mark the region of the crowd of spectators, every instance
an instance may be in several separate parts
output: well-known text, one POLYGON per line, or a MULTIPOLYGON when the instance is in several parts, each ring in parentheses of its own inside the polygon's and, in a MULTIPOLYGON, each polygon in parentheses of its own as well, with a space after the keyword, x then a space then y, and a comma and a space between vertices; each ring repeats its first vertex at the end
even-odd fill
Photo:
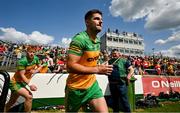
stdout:
MULTIPOLYGON (((134 74, 137 75, 167 75, 176 76, 180 75, 180 59, 167 57, 159 56, 141 56, 133 56, 121 55, 125 58, 129 60, 132 64, 134 68, 134 74)), ((101 54, 101 58, 100 62, 102 63, 103 61, 104 63, 108 61, 111 57, 108 53, 103 51, 101 54)))
POLYGON ((36 45, 20 44, 14 44, 2 43, 1 41, 0 46, 0 66, 2 66, 6 63, 8 59, 13 59, 13 61, 16 61, 25 56, 27 47, 31 46, 35 49, 36 53, 35 53, 39 58, 42 64, 45 65, 47 67, 40 71, 43 73, 49 72, 48 73, 52 72, 55 73, 67 72, 66 71, 66 49, 61 47, 56 46, 56 47, 40 45, 36 45))
MULTIPOLYGON (((3 59, 4 56, 7 56, 11 54, 13 58, 14 57, 17 60, 25 56, 25 51, 28 46, 32 46, 35 48, 36 52, 36 54, 39 58, 42 63, 47 65, 47 68, 46 68, 40 72, 44 73, 46 72, 59 73, 66 72, 66 55, 67 49, 65 48, 56 46, 56 47, 40 45, 17 44, 2 43, 1 41, 0 46, 0 65, 2 66, 4 62, 3 59)), ((123 55, 123 57, 128 59, 132 64, 135 70, 134 74, 137 75, 148 75, 152 74, 157 75, 180 75, 180 59, 167 57, 159 56, 129 56, 123 55)), ((112 57, 106 52, 104 51, 100 53, 99 64, 105 63, 109 62, 107 61, 112 57)))

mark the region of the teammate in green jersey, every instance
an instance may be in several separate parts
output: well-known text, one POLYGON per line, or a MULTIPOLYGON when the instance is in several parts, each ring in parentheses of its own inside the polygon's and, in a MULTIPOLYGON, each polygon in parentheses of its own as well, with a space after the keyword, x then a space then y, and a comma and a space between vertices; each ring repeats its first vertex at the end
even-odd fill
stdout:
POLYGON ((8 112, 8 111, 11 107, 17 100, 19 96, 21 96, 25 98, 24 107, 24 112, 30 112, 32 107, 32 95, 31 90, 32 91, 36 91, 37 89, 37 87, 33 84, 29 85, 30 80, 32 77, 32 75, 38 72, 39 72, 42 67, 40 64, 40 62, 37 56, 34 55, 34 48, 30 47, 28 47, 27 50, 27 56, 19 60, 17 64, 17 70, 14 75, 11 79, 10 82, 11 96, 9 101, 6 105, 5 107, 5 111, 8 112), (27 84, 31 91, 30 92, 26 87, 27 86, 27 84))

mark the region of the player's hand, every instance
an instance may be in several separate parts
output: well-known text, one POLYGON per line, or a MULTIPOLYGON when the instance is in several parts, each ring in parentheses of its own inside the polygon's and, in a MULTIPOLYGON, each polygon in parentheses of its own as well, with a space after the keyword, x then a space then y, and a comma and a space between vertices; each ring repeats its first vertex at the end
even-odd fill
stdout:
POLYGON ((113 69, 113 65, 98 65, 99 74, 103 74, 110 75, 113 69))
POLYGON ((29 71, 33 74, 39 73, 38 72, 38 70, 34 69, 33 69, 29 71))
POLYGON ((30 84, 30 90, 32 91, 36 91, 37 89, 37 87, 36 86, 32 84, 31 86, 30 84))

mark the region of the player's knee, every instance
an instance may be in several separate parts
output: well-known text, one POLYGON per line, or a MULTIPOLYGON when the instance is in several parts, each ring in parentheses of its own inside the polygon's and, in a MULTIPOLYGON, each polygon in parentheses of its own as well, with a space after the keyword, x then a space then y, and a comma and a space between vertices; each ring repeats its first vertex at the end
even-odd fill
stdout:
POLYGON ((32 101, 33 98, 32 95, 29 95, 24 98, 28 101, 32 101))

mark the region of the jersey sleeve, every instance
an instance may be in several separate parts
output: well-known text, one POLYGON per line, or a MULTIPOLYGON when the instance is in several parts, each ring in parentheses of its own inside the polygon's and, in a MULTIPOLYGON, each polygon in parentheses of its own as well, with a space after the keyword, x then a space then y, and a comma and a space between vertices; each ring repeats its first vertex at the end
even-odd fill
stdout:
POLYGON ((23 60, 19 60, 17 63, 17 70, 25 70, 26 64, 27 64, 25 59, 21 59, 23 60))
POLYGON ((38 57, 36 56, 35 55, 35 60, 37 65, 41 64, 40 63, 40 61, 38 57))
POLYGON ((82 37, 77 36, 75 37, 74 37, 70 44, 68 52, 68 54, 73 54, 79 56, 81 56, 83 53, 83 46, 84 48, 83 44, 84 46, 83 41, 81 38, 82 37))

